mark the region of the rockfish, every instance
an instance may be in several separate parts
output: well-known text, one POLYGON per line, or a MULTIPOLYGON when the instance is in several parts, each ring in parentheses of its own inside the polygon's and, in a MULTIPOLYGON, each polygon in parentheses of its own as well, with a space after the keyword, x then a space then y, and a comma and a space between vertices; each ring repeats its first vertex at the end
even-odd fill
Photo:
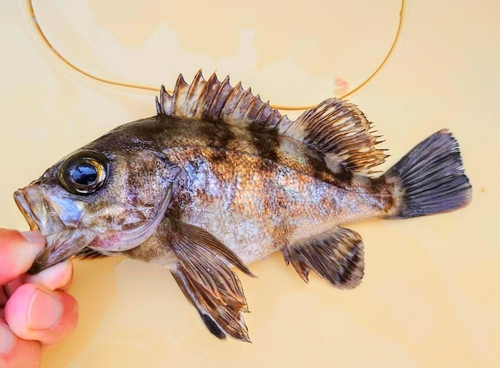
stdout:
POLYGON ((206 81, 200 71, 189 85, 180 75, 172 96, 162 87, 156 102, 157 115, 120 126, 62 159, 31 184, 15 192, 15 201, 33 230, 38 229, 46 238, 46 245, 29 272, 35 273, 74 256, 83 258, 122 255, 167 267, 187 298, 197 309, 208 329, 219 338, 230 336, 238 340, 250 341, 243 315, 248 309, 241 283, 232 266, 251 276, 248 264, 262 259, 275 251, 281 251, 287 264, 291 263, 301 278, 307 282, 311 270, 337 288, 348 289, 356 287, 363 277, 364 263, 363 243, 359 234, 340 225, 350 222, 374 218, 388 219, 409 218, 456 210, 471 201, 471 186, 464 172, 458 144, 450 132, 442 129, 419 144, 383 175, 374 176, 373 168, 383 163, 387 156, 372 131, 372 124, 356 106, 344 100, 331 98, 307 110, 294 122, 238 84, 233 88, 227 78, 220 82, 214 74, 206 81))

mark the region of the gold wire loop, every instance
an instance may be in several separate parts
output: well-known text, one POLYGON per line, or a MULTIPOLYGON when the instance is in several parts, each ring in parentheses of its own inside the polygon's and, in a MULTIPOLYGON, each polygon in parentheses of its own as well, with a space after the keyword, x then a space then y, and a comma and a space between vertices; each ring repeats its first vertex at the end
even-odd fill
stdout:
MULTIPOLYGON (((36 16, 33 5, 33 0, 26 0, 27 9, 29 13, 32 24, 38 35, 44 44, 62 61, 68 66, 77 72, 97 81, 110 85, 135 89, 157 92, 159 88, 148 86, 116 81, 100 77, 90 73, 77 66, 62 55, 49 41, 41 28, 36 16)), ((380 64, 369 77, 349 92, 339 97, 339 98, 343 99, 353 94, 359 90, 372 80, 384 66, 392 54, 399 40, 402 29, 404 17, 404 12, 406 0, 401 0, 401 5, 399 15, 399 21, 397 30, 392 44, 387 54, 380 64)), ((271 107, 285 111, 290 111, 305 110, 316 105, 304 106, 297 106, 275 105, 271 104, 271 107)), ((168 89, 169 94, 173 92, 168 89)))

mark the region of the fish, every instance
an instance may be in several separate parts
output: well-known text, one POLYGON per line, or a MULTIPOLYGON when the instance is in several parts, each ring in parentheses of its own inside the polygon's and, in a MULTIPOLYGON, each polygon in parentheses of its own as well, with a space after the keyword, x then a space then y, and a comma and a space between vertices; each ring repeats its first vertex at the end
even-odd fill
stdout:
POLYGON ((388 157, 372 124, 357 106, 345 100, 330 98, 305 111, 293 121, 239 83, 233 87, 228 77, 220 81, 215 74, 205 80, 200 70, 189 85, 180 74, 171 95, 163 85, 156 100, 156 115, 122 125, 61 159, 38 179, 14 193, 14 199, 32 230, 39 230, 46 240, 46 245, 29 270, 31 275, 70 258, 94 258, 120 255, 168 268, 185 296, 196 309, 209 331, 217 337, 251 341, 243 314, 250 311, 237 270, 253 278, 249 265, 280 250, 287 265, 291 265, 306 283, 311 270, 336 288, 353 289, 360 284, 364 274, 364 245, 360 235, 344 224, 369 219, 405 219, 452 211, 464 207, 472 200, 472 188, 464 169, 458 142, 445 128, 433 134, 417 145, 385 173, 375 171, 388 157))

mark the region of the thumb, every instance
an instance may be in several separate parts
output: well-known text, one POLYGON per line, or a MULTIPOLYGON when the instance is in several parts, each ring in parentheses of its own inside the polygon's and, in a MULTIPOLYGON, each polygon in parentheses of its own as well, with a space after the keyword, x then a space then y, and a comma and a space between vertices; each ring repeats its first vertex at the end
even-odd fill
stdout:
POLYGON ((39 252, 44 248, 45 240, 43 236, 37 231, 32 231, 23 233, 17 230, 0 229, 0 285, 4 285, 14 279, 21 274, 26 272, 30 267, 39 252))

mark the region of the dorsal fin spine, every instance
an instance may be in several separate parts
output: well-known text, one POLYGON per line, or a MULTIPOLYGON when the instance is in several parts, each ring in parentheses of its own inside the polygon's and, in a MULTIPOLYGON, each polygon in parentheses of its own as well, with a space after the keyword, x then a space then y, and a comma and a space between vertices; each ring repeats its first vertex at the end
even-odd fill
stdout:
POLYGON ((173 101, 172 103, 173 111, 179 111, 181 116, 185 116, 184 113, 184 109, 185 105, 186 104, 182 103, 186 101, 185 97, 186 93, 184 91, 187 84, 184 79, 182 74, 180 74, 176 82, 176 83, 173 94, 173 101))
POLYGON ((301 142, 324 155, 328 167, 333 171, 340 166, 353 171, 363 172, 382 163, 388 156, 375 146, 383 142, 376 136, 373 125, 354 104, 333 98, 324 101, 314 108, 308 109, 293 122, 270 106, 269 102, 263 103, 259 95, 254 97, 250 88, 245 91, 239 82, 233 89, 227 76, 221 83, 213 73, 206 82, 202 72, 198 70, 192 83, 188 85, 181 74, 177 80, 172 97, 162 87, 159 100, 156 104, 157 111, 173 117, 193 118, 202 119, 245 127, 255 130, 271 130, 301 142))
POLYGON ((220 84, 220 86, 217 91, 214 97, 210 106, 209 113, 215 120, 220 120, 221 112, 227 98, 227 89, 232 87, 230 85, 230 79, 228 75, 220 84))
POLYGON ((220 83, 215 73, 210 76, 210 77, 206 82, 202 93, 199 98, 206 102, 199 105, 200 112, 198 116, 202 118, 208 117, 209 115, 210 108, 213 102, 217 92, 217 88, 220 83))
POLYGON ((189 86, 188 91, 186 95, 186 107, 184 112, 186 116, 195 115, 198 105, 194 103, 190 103, 188 101, 199 100, 199 96, 196 97, 196 93, 198 92, 200 84, 204 83, 204 80, 201 69, 196 73, 192 83, 189 86))
POLYGON ((246 114, 250 105, 250 104, 253 100, 253 96, 251 90, 251 88, 248 88, 247 90, 243 92, 242 96, 239 100, 235 106, 231 115, 231 118, 237 121, 241 121, 245 124, 245 117, 244 112, 246 114))
POLYGON ((158 96, 155 96, 155 103, 157 114, 161 114, 163 112, 162 109, 161 105, 159 101, 158 96))
POLYGON ((162 84, 160 91, 160 105, 161 113, 167 114, 167 115, 171 114, 172 111, 171 106, 172 98, 168 93, 165 88, 162 84))
MULTIPOLYGON (((269 112, 270 106, 269 101, 267 101, 261 108, 258 113, 256 117, 256 121, 261 121, 263 120, 262 126, 264 126, 270 114, 266 117, 264 118, 263 116, 267 113, 269 112)), ((260 96, 259 99, 260 101, 260 96)))
POLYGON ((262 106, 255 112, 254 113, 254 108, 255 104, 263 103, 262 102, 259 95, 255 95, 257 96, 254 96, 249 105, 245 114, 243 118, 244 121, 247 122, 257 121, 260 114, 265 106, 262 104, 262 106), (251 115, 253 112, 254 116, 251 115))
POLYGON ((241 82, 238 82, 236 86, 232 88, 226 99, 224 104, 222 108, 221 119, 224 120, 231 121, 232 114, 236 111, 236 107, 237 107, 240 101, 244 96, 244 91, 241 82))

